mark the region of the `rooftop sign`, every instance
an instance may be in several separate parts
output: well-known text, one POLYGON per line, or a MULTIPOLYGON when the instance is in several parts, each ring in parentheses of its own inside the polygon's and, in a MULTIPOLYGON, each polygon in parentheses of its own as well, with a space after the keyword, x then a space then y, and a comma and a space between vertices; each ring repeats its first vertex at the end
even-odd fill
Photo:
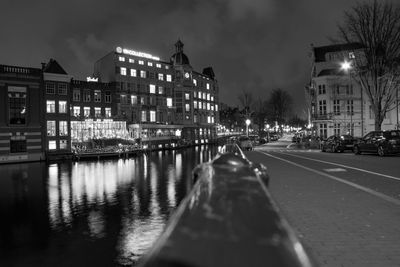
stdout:
POLYGON ((128 55, 135 56, 139 57, 146 58, 159 61, 160 59, 160 58, 147 53, 134 51, 135 50, 124 49, 126 48, 117 47, 116 50, 117 53, 122 53, 128 55))

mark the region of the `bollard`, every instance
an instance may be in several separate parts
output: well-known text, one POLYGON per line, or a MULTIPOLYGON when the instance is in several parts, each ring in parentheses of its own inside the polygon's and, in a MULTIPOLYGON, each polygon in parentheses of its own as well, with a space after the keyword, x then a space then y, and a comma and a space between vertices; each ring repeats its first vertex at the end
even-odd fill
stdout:
POLYGON ((191 191, 181 203, 170 220, 166 228, 150 251, 141 259, 139 266, 145 267, 164 266, 217 266, 221 267, 250 266, 297 266, 305 267, 312 266, 310 258, 286 221, 280 214, 267 189, 269 179, 266 167, 248 161, 237 145, 224 147, 213 161, 197 166, 193 172, 193 179, 195 183, 191 191))

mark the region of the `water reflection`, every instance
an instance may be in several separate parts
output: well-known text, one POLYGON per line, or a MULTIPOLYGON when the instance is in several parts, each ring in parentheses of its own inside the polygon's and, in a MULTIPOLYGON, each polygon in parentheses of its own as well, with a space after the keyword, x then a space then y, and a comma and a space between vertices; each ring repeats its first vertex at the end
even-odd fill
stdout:
POLYGON ((170 215, 191 187, 191 170, 200 162, 209 160, 218 152, 216 147, 210 148, 204 146, 184 150, 157 152, 130 159, 95 162, 81 162, 77 163, 65 162, 47 166, 39 163, 0 166, 2 176, 0 182, 0 212, 5 220, 1 220, 0 239, 0 265, 8 266, 11 262, 14 266, 31 265, 51 266, 58 265, 62 257, 62 265, 131 265, 149 248, 163 229, 170 215), (15 257, 23 253, 24 257, 15 257))

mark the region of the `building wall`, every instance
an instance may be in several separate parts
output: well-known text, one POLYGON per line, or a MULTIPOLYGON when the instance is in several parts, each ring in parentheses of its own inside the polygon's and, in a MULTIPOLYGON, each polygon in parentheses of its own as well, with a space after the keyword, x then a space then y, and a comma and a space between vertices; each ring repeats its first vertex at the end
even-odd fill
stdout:
POLYGON ((44 160, 42 124, 43 122, 43 98, 41 88, 41 84, 42 78, 40 69, 0 65, 0 159, 0 163, 7 162, 33 161, 40 160, 44 160))

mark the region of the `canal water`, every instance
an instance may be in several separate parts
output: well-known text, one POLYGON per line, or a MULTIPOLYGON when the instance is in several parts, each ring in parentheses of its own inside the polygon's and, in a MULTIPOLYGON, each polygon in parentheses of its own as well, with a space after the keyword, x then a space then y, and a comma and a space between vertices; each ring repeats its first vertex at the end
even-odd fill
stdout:
POLYGON ((217 154, 218 146, 201 146, 181 150, 154 152, 128 159, 116 159, 101 161, 62 162, 52 164, 36 163, 0 165, 0 266, 119 266, 134 265, 159 236, 170 216, 191 188, 191 172, 197 164, 211 160, 217 154))

